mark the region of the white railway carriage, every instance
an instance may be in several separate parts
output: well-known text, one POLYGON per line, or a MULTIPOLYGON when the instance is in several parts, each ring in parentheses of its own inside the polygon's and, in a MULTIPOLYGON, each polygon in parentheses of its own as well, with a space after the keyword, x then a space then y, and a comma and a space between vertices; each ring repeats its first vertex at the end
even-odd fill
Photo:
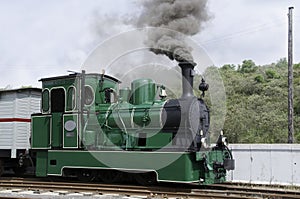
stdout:
POLYGON ((31 114, 35 113, 40 111, 41 89, 37 88, 20 88, 22 89, 4 90, 0 90, 0 175, 2 174, 5 167, 13 168, 16 172, 20 172, 20 168, 22 168, 23 161, 30 146, 30 142, 31 114))

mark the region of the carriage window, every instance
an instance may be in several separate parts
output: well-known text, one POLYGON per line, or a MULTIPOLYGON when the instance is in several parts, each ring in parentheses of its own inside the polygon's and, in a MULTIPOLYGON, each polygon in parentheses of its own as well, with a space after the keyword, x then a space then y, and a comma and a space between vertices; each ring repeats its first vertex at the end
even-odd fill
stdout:
POLYGON ((76 103, 76 95, 75 88, 72 86, 68 88, 67 95, 67 109, 68 111, 73 110, 74 110, 76 103))
POLYGON ((43 112, 47 112, 49 109, 49 90, 44 90, 42 93, 42 110, 43 112))
POLYGON ((55 89, 52 89, 51 92, 51 112, 64 112, 65 108, 65 92, 63 88, 59 88, 55 89))
POLYGON ((85 86, 85 104, 87 105, 91 105, 94 100, 94 94, 93 89, 89 86, 85 86))

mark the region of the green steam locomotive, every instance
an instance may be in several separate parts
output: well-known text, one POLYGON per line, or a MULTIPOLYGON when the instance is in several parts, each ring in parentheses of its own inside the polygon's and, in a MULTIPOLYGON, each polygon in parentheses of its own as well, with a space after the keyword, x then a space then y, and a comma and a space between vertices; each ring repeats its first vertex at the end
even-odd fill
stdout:
MULTIPOLYGON (((194 63, 182 62, 178 64, 182 70, 182 96, 177 99, 167 99, 165 86, 156 84, 152 79, 139 79, 132 81, 131 88, 118 88, 121 82, 115 78, 104 74, 88 74, 84 71, 69 75, 42 79, 42 94, 41 113, 33 114, 32 119, 31 149, 36 157, 36 176, 58 176, 77 177, 82 180, 88 181, 99 178, 105 182, 114 182, 123 179, 133 178, 141 184, 145 184, 157 182, 175 182, 209 184, 225 182, 226 178, 226 170, 234 170, 234 160, 230 151, 226 145, 226 138, 221 134, 215 146, 210 147, 208 142, 209 130, 209 111, 203 99, 194 96, 193 89, 194 63)), ((204 92, 208 89, 208 85, 203 80, 198 89, 204 92)))

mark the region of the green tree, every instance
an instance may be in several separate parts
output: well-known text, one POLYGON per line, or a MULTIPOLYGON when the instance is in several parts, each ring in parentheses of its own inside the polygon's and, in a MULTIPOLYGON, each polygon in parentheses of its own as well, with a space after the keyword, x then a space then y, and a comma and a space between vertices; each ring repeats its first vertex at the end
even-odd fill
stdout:
POLYGON ((276 73, 277 72, 271 69, 267 69, 269 70, 266 70, 266 74, 267 78, 271 79, 275 79, 273 78, 277 79, 281 77, 276 73))
POLYGON ((222 66, 221 69, 224 70, 235 70, 236 66, 233 64, 226 64, 222 66))
POLYGON ((275 66, 281 68, 287 68, 288 64, 287 59, 286 58, 282 58, 278 60, 275 66))
POLYGON ((257 68, 255 64, 252 60, 245 60, 241 63, 243 64, 239 67, 239 71, 242 73, 250 73, 254 72, 257 68))
POLYGON ((260 74, 258 75, 253 79, 258 83, 263 83, 264 81, 264 77, 260 74))

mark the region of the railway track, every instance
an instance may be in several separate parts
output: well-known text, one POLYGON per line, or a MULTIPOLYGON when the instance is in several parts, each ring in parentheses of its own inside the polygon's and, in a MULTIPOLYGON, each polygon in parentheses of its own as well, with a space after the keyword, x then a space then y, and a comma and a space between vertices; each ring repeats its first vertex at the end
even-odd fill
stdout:
POLYGON ((88 198, 94 197, 111 198, 126 198, 130 197, 134 198, 138 197, 139 198, 300 198, 300 189, 290 189, 266 186, 255 186, 247 184, 237 184, 229 183, 206 186, 187 185, 169 184, 163 184, 159 186, 142 186, 118 184, 86 183, 57 181, 53 182, 47 181, 45 179, 29 178, 2 178, 0 181, 0 198, 43 198, 43 196, 54 197, 64 197, 69 198, 73 196, 80 196, 88 198))

